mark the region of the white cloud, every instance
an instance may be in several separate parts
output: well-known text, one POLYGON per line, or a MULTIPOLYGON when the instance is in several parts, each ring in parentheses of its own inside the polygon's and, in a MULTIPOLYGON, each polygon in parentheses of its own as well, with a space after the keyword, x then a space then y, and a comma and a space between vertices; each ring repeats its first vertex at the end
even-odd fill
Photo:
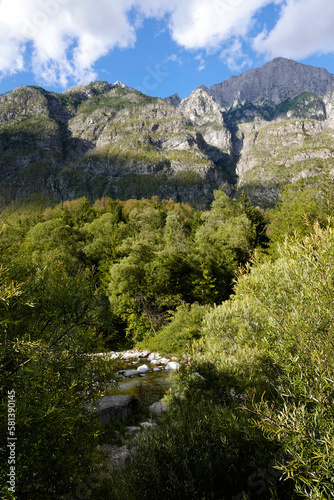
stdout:
POLYGON ((250 67, 252 63, 251 59, 243 52, 242 44, 239 39, 235 39, 228 47, 221 51, 220 56, 221 61, 232 71, 239 72, 246 67, 250 67))
POLYGON ((253 16, 257 9, 271 2, 272 0, 214 0, 208 2, 204 0, 11 0, 0 0, 0 40, 2 48, 0 58, 0 75, 6 75, 28 68, 49 84, 59 83, 65 87, 69 81, 84 82, 96 78, 94 63, 116 46, 123 48, 132 47, 136 40, 136 31, 145 17, 166 18, 172 38, 185 49, 217 49, 222 41, 235 34, 244 35, 247 31, 253 16), (128 15, 132 11, 132 25, 128 15), (27 54, 31 54, 32 47, 32 55, 29 59, 27 54), (29 43, 29 51, 25 50, 29 43))
POLYGON ((5 68, 7 74, 13 74, 24 69, 24 46, 19 39, 13 37, 8 30, 2 30, 0 33, 0 44, 1 48, 0 53, 0 69, 5 68))
POLYGON ((280 18, 275 26, 270 33, 265 32, 261 33, 255 38, 253 46, 258 52, 265 53, 268 58, 279 56, 298 59, 303 59, 316 53, 326 54, 327 53, 334 53, 334 4, 333 0, 287 0, 286 5, 283 7, 280 18))
POLYGON ((212 0, 208 2, 204 0, 179 0, 171 15, 170 26, 173 39, 179 44, 187 49, 218 49, 221 43, 233 36, 237 35, 242 36, 246 35, 250 27, 254 14, 262 7, 273 2, 273 0, 229 0, 212 0))
POLYGON ((204 59, 202 54, 200 54, 196 56, 195 59, 199 61, 198 71, 202 71, 204 70, 206 66, 205 59, 204 59))
POLYGON ((172 62, 179 64, 181 66, 183 65, 183 61, 181 57, 175 54, 172 54, 165 59, 165 63, 172 62))
POLYGON ((263 32, 253 41, 253 48, 260 53, 265 53, 270 57, 278 55, 289 57, 302 58, 316 52, 333 52, 334 42, 334 0, 137 0, 0 0, 0 76, 12 74, 18 71, 32 70, 39 79, 43 79, 48 85, 57 83, 65 87, 70 82, 82 83, 98 78, 93 65, 115 47, 126 48, 135 46, 136 32, 145 18, 152 17, 164 20, 173 40, 186 50, 201 51, 199 69, 203 69, 205 64, 203 54, 222 50, 221 56, 232 69, 240 69, 249 64, 247 58, 242 55, 241 41, 247 40, 256 15, 262 7, 271 4, 283 4, 281 15, 274 29, 269 33, 263 32), (230 43, 230 47, 224 48, 225 43, 230 43))
POLYGON ((64 87, 70 78, 78 82, 96 78, 93 68, 94 63, 116 46, 125 48, 133 46, 135 42, 135 31, 128 21, 127 12, 133 3, 129 0, 123 0, 119 2, 106 0, 35 0, 0 0, 0 25, 1 41, 0 72, 4 75, 23 69, 24 50, 28 42, 32 45, 33 54, 30 62, 33 72, 44 79, 49 84, 59 82, 64 87))

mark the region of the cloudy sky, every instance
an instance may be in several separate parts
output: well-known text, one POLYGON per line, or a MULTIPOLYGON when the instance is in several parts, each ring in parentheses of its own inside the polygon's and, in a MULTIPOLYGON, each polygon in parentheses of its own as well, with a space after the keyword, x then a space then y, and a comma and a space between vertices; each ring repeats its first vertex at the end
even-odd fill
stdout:
POLYGON ((278 55, 325 68, 334 74, 334 0, 0 0, 0 94, 21 85, 34 84, 59 92, 71 86, 96 80, 121 81, 148 94, 164 97, 177 92, 184 98, 200 84, 211 85, 253 67, 259 66, 278 55))

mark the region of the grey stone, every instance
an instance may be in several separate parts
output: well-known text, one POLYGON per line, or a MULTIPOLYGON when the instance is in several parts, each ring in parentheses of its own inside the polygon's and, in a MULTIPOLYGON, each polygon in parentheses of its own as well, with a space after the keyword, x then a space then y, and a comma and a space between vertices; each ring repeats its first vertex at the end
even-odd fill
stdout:
POLYGON ((150 354, 151 352, 149 350, 145 350, 141 352, 138 357, 141 358, 147 358, 150 354))
POLYGON ((155 352, 156 353, 152 353, 148 356, 147 360, 148 358, 148 361, 157 360, 161 358, 161 355, 159 353, 155 352))
POLYGON ((155 422, 148 422, 144 421, 146 422, 141 422, 140 425, 143 429, 148 429, 155 428, 157 427, 157 423, 155 422))
POLYGON ((152 359, 151 361, 150 359, 150 363, 153 365, 161 365, 161 361, 156 359, 152 359))
POLYGON ((129 426, 128 425, 127 430, 130 434, 135 434, 139 432, 140 431, 140 427, 136 426, 129 426))
POLYGON ((180 363, 179 363, 175 361, 171 361, 167 363, 166 368, 168 370, 177 370, 181 367, 180 363))
POLYGON ((97 400, 94 404, 90 404, 86 405, 86 408, 91 409, 96 413, 98 419, 102 425, 107 425, 112 422, 116 420, 124 421, 126 420, 135 413, 139 406, 139 401, 135 397, 126 395, 114 395, 112 396, 105 396, 97 400))
POLYGON ((161 358, 160 361, 160 363, 166 365, 168 364, 170 360, 166 358, 161 358))
POLYGON ((128 350, 130 351, 126 351, 122 354, 122 358, 127 361, 130 360, 132 360, 138 358, 139 354, 139 352, 138 351, 128 350))
POLYGON ((154 415, 160 415, 164 412, 167 411, 168 406, 161 401, 159 401, 154 403, 149 407, 149 409, 150 413, 154 415))
POLYGON ((125 377, 129 377, 136 376, 138 375, 138 371, 133 369, 129 369, 127 370, 120 370, 120 372, 118 373, 120 373, 125 377))

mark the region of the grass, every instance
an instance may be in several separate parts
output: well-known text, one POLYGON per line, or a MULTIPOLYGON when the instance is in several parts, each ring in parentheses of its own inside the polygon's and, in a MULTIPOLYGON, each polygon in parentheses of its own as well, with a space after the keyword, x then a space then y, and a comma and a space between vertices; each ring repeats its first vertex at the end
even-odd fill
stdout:
POLYGON ((76 111, 80 113, 89 114, 98 109, 111 108, 121 109, 126 107, 128 108, 132 108, 158 102, 159 98, 147 96, 136 91, 135 92, 120 88, 115 88, 107 94, 103 94, 92 97, 80 104, 76 111))
POLYGON ((325 116, 322 103, 320 99, 314 94, 309 92, 304 92, 291 100, 287 100, 278 105, 276 108, 274 117, 276 118, 281 115, 286 115, 290 111, 296 112, 298 117, 303 118, 317 119, 324 120, 325 116), (313 115, 313 111, 319 112, 313 115), (306 101, 310 101, 307 104, 306 101))

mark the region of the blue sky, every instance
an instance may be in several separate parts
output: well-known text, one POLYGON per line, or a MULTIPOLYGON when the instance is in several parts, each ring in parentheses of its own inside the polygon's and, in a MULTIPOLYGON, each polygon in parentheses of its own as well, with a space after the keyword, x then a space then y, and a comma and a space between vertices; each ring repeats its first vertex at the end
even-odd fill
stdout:
POLYGON ((209 86, 227 79, 248 69, 259 66, 277 56, 287 57, 308 64, 324 67, 334 74, 334 0, 80 0, 0 0, 0 93, 6 92, 20 85, 33 84, 58 92, 77 84, 98 80, 121 81, 150 95, 164 97, 178 92, 183 99, 201 84, 209 86))

